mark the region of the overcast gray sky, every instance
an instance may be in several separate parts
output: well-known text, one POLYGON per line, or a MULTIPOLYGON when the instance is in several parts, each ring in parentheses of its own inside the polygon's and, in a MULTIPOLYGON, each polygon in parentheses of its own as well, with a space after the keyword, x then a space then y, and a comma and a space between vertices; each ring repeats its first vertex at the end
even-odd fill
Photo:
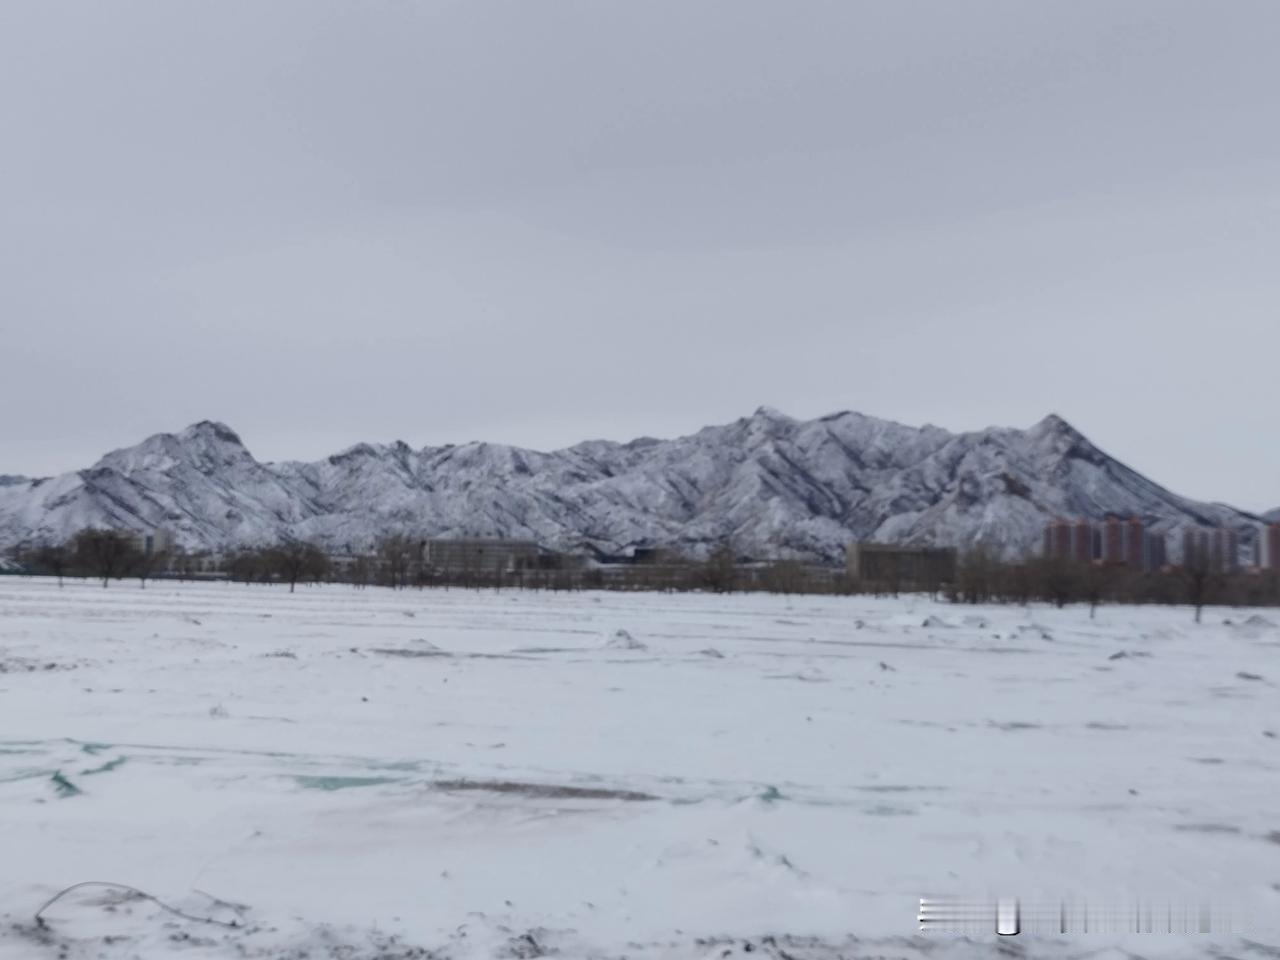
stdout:
POLYGON ((44 474, 87 466, 106 450, 207 417, 231 424, 260 459, 316 459, 360 440, 404 439, 415 446, 482 439, 550 449, 587 438, 677 435, 769 405, 804 418, 843 409, 954 429, 1027 425, 1058 411, 1107 450, 1180 492, 1256 510, 1280 506, 1280 2, 1254 2, 741 0, 238 2, 5 0, 0 6, 0 224, 1 472, 44 474))

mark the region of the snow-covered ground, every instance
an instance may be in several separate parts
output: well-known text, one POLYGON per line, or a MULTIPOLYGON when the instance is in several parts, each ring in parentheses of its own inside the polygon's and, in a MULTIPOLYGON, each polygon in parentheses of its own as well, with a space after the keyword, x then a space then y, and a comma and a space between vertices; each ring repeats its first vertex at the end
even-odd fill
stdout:
POLYGON ((1004 952, 1032 956, 1264 956, 1280 935, 1280 618, 1275 611, 1209 611, 1199 627, 1185 608, 1071 609, 951 606, 919 599, 369 590, 154 583, 149 586, 0 578, 0 957, 408 958, 413 957, 962 957, 995 955, 996 936, 919 935, 915 917, 920 896, 1087 898, 1093 903, 1215 901, 1234 928, 1190 937, 1112 932, 999 940, 1004 952), (129 884, 188 916, 112 887, 80 887, 33 917, 56 892, 84 880, 129 884))

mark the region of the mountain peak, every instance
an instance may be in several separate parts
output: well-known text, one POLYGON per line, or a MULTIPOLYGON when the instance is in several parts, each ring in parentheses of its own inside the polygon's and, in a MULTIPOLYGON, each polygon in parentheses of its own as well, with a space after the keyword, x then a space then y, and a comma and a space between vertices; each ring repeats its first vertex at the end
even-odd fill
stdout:
POLYGON ((1077 443, 1085 439, 1082 433, 1060 415, 1055 413, 1050 413, 1028 430, 1028 436, 1036 440, 1055 439, 1060 439, 1070 443, 1077 443))
POLYGON ((206 420, 191 425, 179 433, 157 433, 133 446, 114 450, 100 459, 94 468, 108 468, 127 474, 137 471, 169 471, 183 464, 197 464, 206 470, 215 469, 217 465, 252 462, 251 456, 236 433, 224 424, 206 420))
POLYGON ((203 420, 189 426, 178 435, 179 439, 186 440, 198 439, 206 441, 215 441, 243 447, 244 445, 240 437, 229 427, 224 423, 208 420, 203 420))
POLYGON ((1069 422, 1059 414, 1051 412, 1031 428, 1035 430, 1059 432, 1070 431, 1075 431, 1069 422))

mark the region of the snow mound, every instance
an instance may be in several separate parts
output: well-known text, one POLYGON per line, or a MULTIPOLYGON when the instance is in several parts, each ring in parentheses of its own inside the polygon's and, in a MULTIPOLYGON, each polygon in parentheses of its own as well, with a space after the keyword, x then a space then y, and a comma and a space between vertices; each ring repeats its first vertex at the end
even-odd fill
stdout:
POLYGON ((1276 624, 1266 617, 1259 614, 1255 614, 1242 621, 1236 622, 1228 618, 1223 620, 1223 626, 1230 628, 1237 636, 1247 639, 1256 639, 1267 635, 1276 629, 1276 624))
POLYGON ((1053 639, 1052 635, 1045 627, 1035 624, 1025 624, 1016 626, 1017 631, 1020 635, 1024 634, 1031 635, 1043 640, 1050 641, 1053 639))
POLYGON ((605 647, 609 649, 632 650, 643 650, 648 649, 644 644, 637 640, 626 629, 618 629, 614 633, 606 642, 605 647))

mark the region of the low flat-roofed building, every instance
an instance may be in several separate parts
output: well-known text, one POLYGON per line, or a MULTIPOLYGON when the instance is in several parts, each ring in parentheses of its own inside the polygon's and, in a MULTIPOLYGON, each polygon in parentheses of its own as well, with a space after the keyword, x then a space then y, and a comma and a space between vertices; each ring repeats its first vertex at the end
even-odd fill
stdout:
POLYGON ((447 539, 428 539, 422 542, 422 561, 427 568, 443 572, 509 572, 539 568, 541 551, 537 543, 529 540, 491 538, 451 538, 447 539))
POLYGON ((847 573, 858 582, 889 585, 901 589, 933 589, 942 584, 953 582, 956 574, 957 555, 955 548, 922 547, 864 542, 850 544, 847 555, 847 573))
POLYGON ((225 558, 221 554, 208 551, 187 552, 178 548, 167 556, 166 572, 172 575, 179 576, 208 577, 212 578, 225 576, 225 558))

